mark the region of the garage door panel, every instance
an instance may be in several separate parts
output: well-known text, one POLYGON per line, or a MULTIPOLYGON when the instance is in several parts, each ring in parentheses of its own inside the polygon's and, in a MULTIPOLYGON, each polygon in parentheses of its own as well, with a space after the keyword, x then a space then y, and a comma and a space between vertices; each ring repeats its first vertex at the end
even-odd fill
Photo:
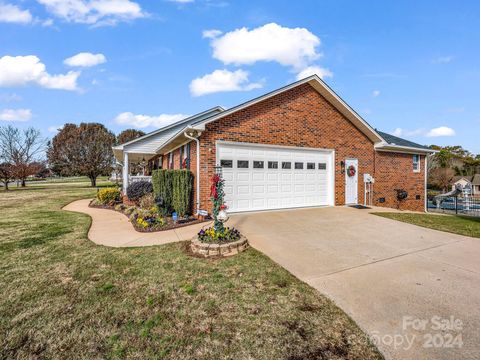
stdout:
POLYGON ((238 185, 237 188, 237 193, 238 195, 242 195, 249 194, 250 192, 250 186, 248 185, 238 185))
POLYGON ((265 174, 264 172, 260 172, 254 171, 252 175, 252 180, 255 181, 265 181, 265 174))
POLYGON ((250 173, 248 172, 237 172, 237 181, 250 181, 250 173))
POLYGON ((229 160, 233 161, 233 168, 223 168, 223 177, 225 181, 225 199, 231 211, 240 211, 274 209, 293 207, 326 205, 329 201, 330 183, 330 166, 332 159, 331 153, 326 153, 320 150, 296 148, 285 148, 265 147, 253 145, 233 144, 218 144, 217 149, 217 164, 222 160, 229 160), (318 170, 318 163, 327 163, 327 170, 318 170), (283 168, 282 163, 289 163, 291 169, 283 168), (248 167, 238 167, 238 161, 243 161, 243 165, 248 167), (301 168, 295 169, 295 163, 301 163, 301 168), (311 167, 315 164, 315 170, 311 167))
POLYGON ((265 186, 263 185, 253 185, 252 188, 252 192, 254 196, 259 194, 263 196, 265 195, 265 186))
POLYGON ((229 172, 225 171, 222 174, 223 179, 228 182, 230 182, 234 180, 234 176, 233 172, 227 171, 229 172))

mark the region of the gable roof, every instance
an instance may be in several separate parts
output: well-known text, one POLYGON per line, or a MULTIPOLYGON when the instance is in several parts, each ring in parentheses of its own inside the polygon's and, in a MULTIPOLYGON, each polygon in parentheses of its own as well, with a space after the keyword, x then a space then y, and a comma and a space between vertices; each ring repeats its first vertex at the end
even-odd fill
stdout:
POLYGON ((389 145, 395 145, 407 147, 412 148, 416 148, 424 150, 431 150, 431 149, 423 145, 395 136, 381 131, 377 131, 389 145))
POLYGON ((382 138, 374 128, 370 126, 367 122, 342 99, 322 80, 316 75, 312 75, 308 77, 295 82, 238 105, 206 119, 196 121, 192 124, 192 128, 202 131, 205 129, 205 125, 260 102, 299 86, 308 83, 358 128, 374 143, 383 141, 382 138))
POLYGON ((463 179, 464 180, 471 183, 472 182, 472 178, 474 177, 470 176, 466 176, 458 175, 460 176, 455 176, 452 178, 452 182, 455 183, 463 179))
POLYGON ((223 107, 217 106, 194 115, 173 123, 151 132, 145 135, 125 143, 113 147, 114 154, 118 161, 123 161, 123 152, 135 154, 155 155, 158 148, 167 141, 181 129, 182 129, 189 124, 200 119, 203 119, 224 111, 223 107))

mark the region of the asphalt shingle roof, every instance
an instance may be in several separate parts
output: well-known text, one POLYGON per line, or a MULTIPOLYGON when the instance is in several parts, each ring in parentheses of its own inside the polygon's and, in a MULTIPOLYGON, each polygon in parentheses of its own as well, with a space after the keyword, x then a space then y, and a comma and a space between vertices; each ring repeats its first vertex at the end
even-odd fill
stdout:
POLYGON ((429 148, 423 145, 404 139, 398 137, 387 133, 383 132, 377 130, 377 132, 388 144, 393 145, 403 146, 421 149, 425 150, 429 150, 429 148))
POLYGON ((475 174, 472 181, 472 185, 480 185, 480 174, 475 174))

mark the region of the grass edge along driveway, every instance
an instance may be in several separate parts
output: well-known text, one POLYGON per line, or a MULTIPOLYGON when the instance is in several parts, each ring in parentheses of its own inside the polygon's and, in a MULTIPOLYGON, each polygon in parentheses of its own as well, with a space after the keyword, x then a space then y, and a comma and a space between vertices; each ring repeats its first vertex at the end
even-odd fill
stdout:
POLYGON ((258 358, 303 359, 325 358, 336 359, 379 359, 381 355, 352 320, 331 301, 253 248, 232 258, 213 261, 190 257, 183 252, 184 243, 140 248, 113 249, 95 245, 86 238, 90 220, 86 215, 62 211, 62 206, 76 199, 93 197, 96 191, 80 181, 66 184, 33 185, 29 188, 0 193, 0 207, 3 211, 0 223, 0 358, 18 359, 29 358, 158 358, 183 359, 258 358))
POLYGON ((460 235, 480 238, 480 218, 455 215, 423 214, 414 213, 372 212, 371 214, 411 224, 460 235))

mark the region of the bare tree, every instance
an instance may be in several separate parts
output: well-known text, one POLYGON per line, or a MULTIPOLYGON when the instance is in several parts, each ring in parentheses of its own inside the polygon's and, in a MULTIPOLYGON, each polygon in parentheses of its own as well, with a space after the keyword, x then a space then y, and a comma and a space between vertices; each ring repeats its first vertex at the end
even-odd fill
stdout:
POLYGON ((33 175, 38 171, 38 162, 40 155, 45 149, 46 141, 42 136, 39 130, 31 127, 24 130, 23 131, 10 125, 4 127, 0 127, 0 155, 3 161, 11 165, 14 177, 21 181, 22 187, 25 187, 25 181, 28 176, 33 175))

